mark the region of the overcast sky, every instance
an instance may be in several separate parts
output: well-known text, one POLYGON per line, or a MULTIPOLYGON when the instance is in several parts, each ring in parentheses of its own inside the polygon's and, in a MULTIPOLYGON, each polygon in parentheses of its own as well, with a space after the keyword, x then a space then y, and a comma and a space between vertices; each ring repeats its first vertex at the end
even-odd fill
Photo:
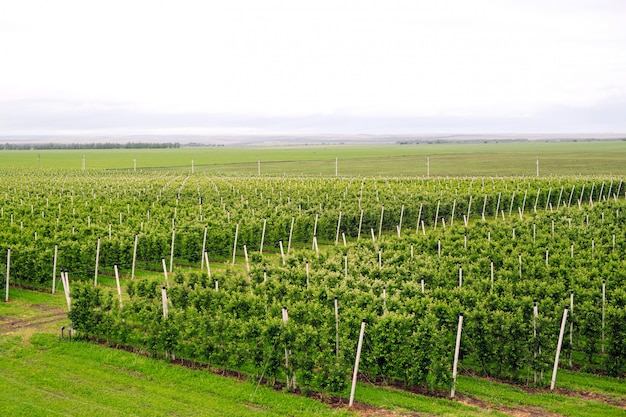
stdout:
POLYGON ((0 0, 0 135, 31 134, 81 134, 362 133, 383 134, 440 133, 626 133, 626 1, 620 0, 380 0, 261 0, 177 1, 139 0, 0 0))

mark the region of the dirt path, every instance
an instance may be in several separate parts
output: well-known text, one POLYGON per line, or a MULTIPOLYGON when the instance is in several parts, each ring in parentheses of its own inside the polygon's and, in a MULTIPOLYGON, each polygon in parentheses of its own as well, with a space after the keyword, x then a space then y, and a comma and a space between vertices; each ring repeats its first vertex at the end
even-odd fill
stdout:
POLYGON ((45 332, 53 331, 57 327, 56 325, 60 326, 67 322, 67 311, 63 309, 40 304, 33 304, 27 308, 35 310, 32 316, 28 317, 0 317, 0 335, 19 334, 31 334, 36 331, 45 332))

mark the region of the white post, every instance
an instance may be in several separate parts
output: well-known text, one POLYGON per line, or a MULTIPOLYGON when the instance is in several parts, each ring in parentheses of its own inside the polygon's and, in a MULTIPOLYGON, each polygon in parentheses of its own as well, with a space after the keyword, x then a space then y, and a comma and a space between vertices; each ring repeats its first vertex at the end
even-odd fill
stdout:
POLYGON ((342 211, 340 210, 339 212, 337 225, 336 234, 335 245, 338 246, 340 227, 341 223, 342 211))
MULTIPOLYGON (((538 308, 537 301, 536 297, 533 301, 533 337, 537 338, 537 329, 538 313, 538 308)), ((535 369, 534 374, 534 381, 536 384, 537 380, 537 373, 535 369)), ((540 347, 539 347, 537 352, 534 353, 534 357, 537 357, 540 353, 540 347)))
POLYGON ((423 203, 420 203, 420 208, 418 213, 418 217, 416 229, 416 233, 417 235, 419 230, 420 224, 422 211, 423 207, 423 203))
POLYGON ((334 303, 336 331, 336 355, 338 358, 339 354, 339 327, 338 306, 338 298, 336 295, 334 298, 334 303))
POLYGON ((162 263, 164 275, 166 283, 166 286, 169 287, 169 283, 167 269, 166 265, 165 260, 166 259, 162 258, 162 263))
POLYGON ((425 285, 424 278, 422 275, 421 280, 421 293, 424 294, 425 289, 425 285))
POLYGON ((347 280, 348 277, 348 254, 344 255, 344 275, 347 280))
POLYGON ((576 184, 575 184, 573 185, 572 186, 572 191, 570 191, 569 196, 569 200, 567 200, 567 207, 571 206, 572 204, 572 198, 574 195, 574 189, 576 188, 576 184))
POLYGON ((205 251, 203 255, 204 257, 205 262, 207 269, 208 278, 210 279, 211 277, 211 273, 209 261, 208 256, 208 252, 205 251))
POLYGON ((265 234, 266 230, 267 219, 264 219, 263 224, 262 234, 259 253, 262 255, 264 243, 265 234))
POLYGON ((469 222, 471 210, 472 199, 472 195, 470 195, 468 206, 467 217, 466 215, 467 219, 465 223, 466 227, 467 225, 468 220, 469 222))
POLYGON ((568 306, 565 306, 562 319, 559 336, 556 353, 555 358, 550 389, 554 390, 556 379, 557 372, 558 368, 558 363, 564 334, 568 311, 568 306))
POLYGON ((486 221, 485 217, 485 213, 487 201, 487 195, 485 195, 484 200, 482 212, 481 219, 483 222, 486 221))
MULTIPOLYGON (((290 375, 288 374, 289 362, 289 351, 287 345, 285 345, 285 365, 287 376, 287 383, 286 385, 287 389, 290 389, 291 381, 290 375)), ((288 321, 288 315, 287 308, 285 305, 282 309, 282 321, 283 325, 286 325, 288 321)))
POLYGON ((58 244, 55 244, 54 254, 53 263, 53 268, 52 287, 52 294, 55 294, 56 280, 56 270, 57 266, 58 250, 58 244))
POLYGON ((378 239, 380 240, 381 239, 382 229, 383 220, 384 212, 384 204, 381 209, 381 213, 379 225, 378 239))
POLYGON ((347 247, 347 243, 346 239, 345 232, 342 232, 342 238, 344 246, 345 247, 347 247))
POLYGON ((386 286, 384 286, 383 289, 382 297, 383 299, 383 314, 386 314, 386 286))
POLYGON ((232 265, 236 264, 235 263, 236 250, 237 240, 238 235, 239 223, 237 223, 235 233, 233 248, 232 265))
POLYGON ((372 242, 375 243, 375 235, 374 230, 375 229, 371 228, 371 232, 372 242))
POLYGON ((454 358, 453 367, 452 380, 451 398, 455 398, 456 383, 458 363, 459 352, 460 348, 460 344, 462 331, 463 317, 462 311, 459 316, 459 319, 456 340, 454 358))
POLYGON ((67 271, 62 271, 61 273, 61 277, 63 285, 65 298, 66 298, 66 302, 68 307, 68 311, 70 311, 71 307, 70 291, 69 280, 69 275, 67 271))
POLYGON ((282 240, 279 241, 280 253, 281 251, 282 264, 285 265, 286 263, 285 259, 285 255, 283 245, 282 240))
POLYGON ((453 205, 450 220, 450 225, 452 228, 454 219, 456 204, 456 197, 453 201, 453 205))
POLYGON ((463 287, 462 286, 463 275, 462 272, 462 268, 463 267, 459 266, 459 288, 463 287))
POLYGON ((244 251, 245 261, 248 274, 250 271, 249 259, 248 256, 247 247, 244 243, 243 247, 244 251))
POLYGON ((133 259, 132 263, 131 280, 134 280, 135 271, 136 263, 137 252, 138 240, 138 234, 135 235, 133 250, 133 259))
POLYGON ((540 194, 541 190, 539 187, 537 194, 533 209, 534 213, 537 213, 537 207, 540 194))
POLYGON ((163 313, 164 319, 166 319, 168 314, 168 302, 166 288, 164 285, 162 288, 162 299, 163 313))
POLYGON ((604 344, 605 338, 605 316, 606 294, 606 281, 602 279, 602 321, 601 325, 602 333, 601 350, 604 355, 605 349, 605 342, 604 344))
POLYGON ((353 374, 351 390, 349 401, 349 407, 353 407, 352 406, 354 402, 354 397, 357 380, 358 373, 358 369, 362 347, 365 329, 366 319, 363 319, 362 321, 357 350, 354 369, 353 374))
POLYGON ((97 246, 95 263, 95 267, 94 286, 96 286, 97 285, 98 271, 99 258, 100 250, 100 239, 98 236, 97 242, 97 246))
MULTIPOLYGON (((315 219, 313 234, 314 238, 315 238, 317 230, 318 218, 318 214, 316 214, 315 219)), ((315 250, 315 241, 314 239, 312 249, 315 250)))
POLYGON ((537 155, 536 162, 536 176, 539 177, 539 159, 537 155))
POLYGON ((569 365, 571 368, 572 364, 572 360, 573 342, 573 328, 574 316, 573 312, 574 308, 574 291, 570 289, 570 316, 571 314, 570 321, 570 333, 569 337, 570 345, 570 350, 569 365))
POLYGON ((358 232, 357 236, 357 240, 360 240, 361 233, 364 210, 361 210, 359 222, 358 232))
POLYGON ((10 270, 10 248, 8 248, 7 251, 7 259, 6 278, 6 289, 5 302, 9 302, 9 290, 10 270))
POLYGON ((491 290, 493 290, 494 286, 494 265, 493 261, 490 262, 491 280, 491 290))
POLYGON ((201 255, 201 269, 204 269, 204 256, 202 256, 205 252, 206 247, 207 231, 208 228, 205 226, 203 238, 202 248, 201 255))
POLYGON ((494 220, 497 220, 498 215, 500 207, 501 195, 501 191, 498 195, 497 204, 494 217, 494 220))
POLYGON ((173 270, 173 260, 174 254, 175 234, 175 230, 176 229, 172 228, 172 232, 171 247, 170 255, 169 272, 171 273, 173 270))
POLYGON ((402 226, 403 219, 403 215, 405 207, 403 203, 401 207, 401 211, 400 218, 398 228, 398 237, 400 237, 402 226))
POLYGON ((118 269, 118 265, 116 264, 114 264, 114 270, 116 281, 117 290, 119 298, 120 304, 120 308, 124 307, 123 306, 121 290, 119 274, 118 269))
POLYGON ((287 254, 289 254, 292 240, 293 231, 294 227, 295 217, 292 217, 291 223, 289 236, 287 250, 287 254))

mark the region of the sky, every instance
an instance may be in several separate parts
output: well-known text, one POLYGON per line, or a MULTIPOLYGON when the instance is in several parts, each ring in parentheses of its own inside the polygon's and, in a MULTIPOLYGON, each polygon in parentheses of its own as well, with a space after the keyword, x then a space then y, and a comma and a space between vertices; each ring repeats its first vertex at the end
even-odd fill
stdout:
POLYGON ((626 1, 620 0, 286 0, 173 1, 161 0, 0 0, 0 136, 6 135, 271 134, 622 133, 626 131, 626 1))

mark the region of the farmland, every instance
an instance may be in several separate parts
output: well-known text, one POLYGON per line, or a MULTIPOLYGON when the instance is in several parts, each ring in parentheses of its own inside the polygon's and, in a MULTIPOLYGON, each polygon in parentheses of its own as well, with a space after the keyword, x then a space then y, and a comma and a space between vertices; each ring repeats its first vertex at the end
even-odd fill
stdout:
POLYGON ((0 166, 18 168, 82 169, 83 155, 87 169, 183 170, 190 170, 193 158, 195 171, 216 174, 257 175, 260 160, 262 175, 312 175, 335 176, 336 157, 339 176, 370 176, 375 175, 398 176, 470 176, 536 176, 536 158, 540 159, 540 175, 626 175, 626 166, 622 163, 626 158, 626 141, 605 142, 512 142, 420 144, 394 145, 321 145, 278 147, 220 147, 163 149, 55 150, 0 151, 0 166), (427 171, 427 157, 430 167, 427 171))
MULTIPOLYGON (((362 322, 366 328, 356 398, 377 408, 391 402, 399 413, 464 414, 524 412, 563 415, 621 415, 626 399, 622 379, 626 370, 624 269, 626 185, 623 181, 624 142, 583 143, 339 146, 300 148, 190 149, 126 151, 20 151, 0 153, 2 164, 0 180, 0 268, 10 276, 10 302, 1 305, 3 316, 37 315, 29 305, 49 305, 57 311, 71 307, 69 317, 80 341, 69 342, 44 334, 1 335, 3 349, 12 353, 12 373, 3 382, 26 381, 18 369, 20 357, 35 358, 36 351, 80 359, 87 373, 95 373, 92 354, 114 368, 134 353, 112 352, 87 340, 146 354, 145 364, 169 375, 169 362, 237 373, 261 385, 268 396, 278 395, 266 386, 313 395, 344 398, 341 410, 321 409, 309 413, 344 413, 362 322), (400 391, 366 385, 365 380, 405 390, 400 391), (454 349, 462 316, 460 351, 454 349), (453 386, 458 394, 456 401, 445 400, 453 386), (556 351, 560 353, 558 376, 553 369, 556 351), (455 355, 460 358, 458 375, 452 369, 455 355), (20 304, 20 297, 34 297, 36 301, 20 304), (582 398, 582 392, 595 392, 594 398, 582 398), (56 293, 46 295, 17 287, 56 293)), ((296 414, 265 403, 257 406, 271 415, 296 414)), ((224 414, 242 400, 223 400, 224 414)), ((299 403, 294 410, 323 406, 299 403)), ((90 403, 87 393, 72 393, 90 403)), ((188 378, 177 374, 172 381, 188 378)))

